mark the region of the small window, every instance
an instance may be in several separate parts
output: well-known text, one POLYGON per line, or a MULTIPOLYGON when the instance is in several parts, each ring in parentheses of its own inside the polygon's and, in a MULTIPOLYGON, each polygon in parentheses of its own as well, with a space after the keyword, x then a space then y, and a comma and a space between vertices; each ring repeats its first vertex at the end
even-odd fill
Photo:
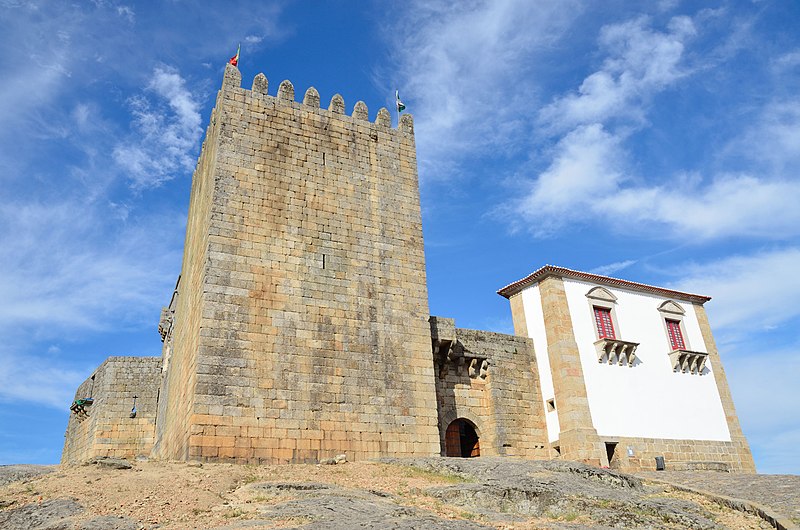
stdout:
POLYGON ((556 409, 554 398, 553 398, 546 400, 547 408, 547 412, 554 412, 556 409))
POLYGON ((616 338, 615 335, 611 313, 609 308, 594 306, 594 314, 599 339, 605 338, 612 339, 616 338))
POLYGON ((676 320, 666 319, 667 330, 671 346, 673 350, 682 350, 686 349, 680 326, 680 321, 676 320))

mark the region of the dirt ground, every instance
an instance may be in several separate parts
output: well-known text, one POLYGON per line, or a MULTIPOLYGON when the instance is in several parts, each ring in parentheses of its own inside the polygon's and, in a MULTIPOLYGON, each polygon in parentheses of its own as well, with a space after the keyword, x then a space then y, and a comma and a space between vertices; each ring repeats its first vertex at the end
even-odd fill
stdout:
POLYGON ((512 467, 505 463, 472 470, 464 467, 432 467, 424 462, 411 464, 362 462, 333 465, 298 465, 260 466, 163 462, 135 462, 130 469, 116 469, 97 464, 55 468, 43 476, 31 466, 29 474, 0 466, 0 528, 119 528, 177 529, 194 528, 494 528, 498 529, 623 527, 628 528, 771 528, 757 517, 724 508, 701 497, 660 486, 631 486, 620 482, 611 475, 572 469, 512 467), (503 479, 522 484, 515 473, 534 481, 523 487, 504 485, 503 479), (661 505, 668 513, 691 512, 690 519, 658 514, 661 505), (576 472, 592 484, 582 494, 576 472), (506 501, 523 491, 523 500, 510 504, 506 501), (562 486, 558 480, 563 475, 574 481, 562 486), (15 481, 6 483, 2 476, 14 475, 15 481), (579 500, 565 504, 561 497, 579 500), (653 520, 664 523, 653 526, 653 520))

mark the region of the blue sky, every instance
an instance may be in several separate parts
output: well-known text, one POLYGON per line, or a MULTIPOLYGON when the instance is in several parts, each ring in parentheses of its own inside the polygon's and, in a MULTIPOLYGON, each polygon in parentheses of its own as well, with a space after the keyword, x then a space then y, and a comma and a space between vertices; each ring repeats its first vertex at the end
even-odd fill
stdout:
POLYGON ((455 318, 459 326, 511 333, 510 310, 495 290, 547 263, 711 295, 707 306, 742 423, 761 472, 800 473, 796 450, 800 443, 800 206, 800 4, 792 1, 645 2, 556 0, 357 2, 61 2, 0 0, 0 180, 0 463, 58 461, 73 391, 107 355, 159 355, 158 312, 167 303, 179 271, 192 170, 226 62, 241 41, 243 85, 264 71, 274 92, 280 80, 291 79, 298 94, 315 85, 325 106, 335 93, 342 93, 349 113, 357 100, 365 100, 373 120, 380 106, 392 107, 395 87, 415 118, 431 313, 455 318))

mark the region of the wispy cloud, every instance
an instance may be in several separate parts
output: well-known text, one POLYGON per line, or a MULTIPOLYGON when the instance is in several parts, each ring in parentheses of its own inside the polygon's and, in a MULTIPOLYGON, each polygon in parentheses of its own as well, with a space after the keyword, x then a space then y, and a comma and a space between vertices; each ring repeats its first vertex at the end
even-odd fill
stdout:
POLYGON ((603 27, 599 41, 600 49, 607 53, 607 58, 600 69, 584 79, 577 92, 560 97, 541 110, 540 117, 551 130, 562 131, 586 124, 601 123, 611 119, 625 118, 639 122, 644 120, 644 107, 650 97, 674 83, 684 75, 681 65, 686 40, 695 34, 694 25, 689 17, 675 17, 669 22, 667 31, 662 32, 652 29, 650 20, 645 16, 636 19, 603 27))
POLYGON ((536 236, 546 236, 552 234, 567 223, 595 216, 599 207, 598 200, 616 193, 625 179, 623 159, 620 148, 620 139, 604 130, 600 123, 579 127, 564 136, 554 148, 550 166, 535 180, 529 183, 527 192, 514 211, 522 216, 513 222, 525 224, 536 236))
POLYGON ((62 409, 70 404, 76 388, 88 375, 84 372, 61 364, 43 363, 41 358, 18 356, 10 357, 7 352, 1 356, 3 361, 0 365, 0 402, 7 402, 14 403, 22 400, 62 409))
POLYGON ((681 278, 672 285, 677 289, 693 292, 702 292, 714 294, 709 309, 715 328, 728 333, 743 329, 750 333, 772 328, 787 322, 800 316, 800 306, 796 303, 800 296, 800 282, 797 278, 797 272, 800 268, 800 248, 792 247, 784 249, 765 251, 747 255, 736 255, 705 263, 685 264, 673 269, 673 273, 681 278))
MULTIPOLYGON (((63 358, 60 347, 53 346, 52 342, 69 343, 94 333, 154 327, 160 307, 166 302, 179 267, 182 212, 152 215, 122 222, 112 217, 105 204, 82 198, 66 197, 60 200, 3 202, 0 206, 0 224, 7 228, 0 233, 0 244, 5 250, 0 256, 0 333, 4 337, 0 348, 0 401, 24 400, 62 408, 91 367, 84 365, 83 356, 92 357, 97 351, 63 358)), ((110 352, 125 355, 129 351, 110 352)))
POLYGON ((673 17, 665 32, 651 29, 647 17, 605 27, 601 32, 600 49, 608 53, 602 68, 586 77, 577 92, 559 97, 539 115, 548 130, 563 133, 550 153, 551 161, 548 167, 534 178, 522 182, 526 192, 507 217, 516 226, 527 226, 535 236, 550 236, 570 225, 602 217, 606 226, 624 233, 645 233, 665 239, 700 241, 736 236, 785 240, 800 234, 800 210, 793 206, 794 197, 800 196, 800 183, 792 173, 799 163, 796 146, 800 144, 800 105, 793 101, 768 102, 762 109, 760 118, 744 129, 726 151, 729 158, 749 160, 748 171, 726 172, 717 170, 706 174, 695 172, 676 173, 657 179, 638 173, 629 153, 634 133, 647 125, 648 102, 656 94, 685 77, 687 69, 682 64, 686 42, 696 35, 695 26, 688 17, 673 17), (763 215, 768 211, 781 211, 781 215, 763 215))
POLYGON ((534 10, 526 0, 498 0, 490 2, 461 3, 418 1, 404 9, 404 19, 392 44, 396 51, 397 69, 386 77, 402 88, 404 100, 416 117, 415 124, 422 178, 431 179, 451 177, 455 170, 453 162, 466 154, 482 154, 517 148, 528 143, 524 132, 535 115, 537 87, 525 74, 536 69, 536 56, 561 35, 582 9, 578 1, 539 1, 534 10))
POLYGON ((108 216, 102 205, 91 205, 71 198, 59 203, 4 203, 0 209, 0 221, 9 229, 0 236, 0 244, 5 250, 0 259, 0 297, 5 301, 0 307, 0 328, 6 337, 19 335, 23 330, 38 337, 56 337, 62 334, 107 329, 111 326, 139 325, 152 318, 162 298, 168 295, 179 261, 180 231, 172 228, 184 224, 179 214, 164 216, 155 214, 137 222, 99 222, 108 216))
POLYGON ((769 176, 797 178, 800 163, 800 98, 776 98, 767 101, 755 118, 755 122, 745 129, 741 135, 734 139, 724 151, 724 155, 737 162, 742 161, 760 172, 765 173, 769 176))
POLYGON ((135 22, 135 13, 133 9, 129 6, 125 5, 121 5, 116 7, 117 14, 121 17, 125 18, 128 22, 133 23, 135 22))
POLYGON ((175 177, 176 172, 192 171, 200 137, 202 133, 199 98, 187 89, 185 81, 176 70, 168 67, 156 67, 144 94, 132 97, 129 102, 134 119, 132 123, 133 132, 130 137, 116 146, 113 153, 115 162, 123 169, 135 188, 155 187, 175 177))
POLYGON ((604 275, 611 275, 615 273, 625 269, 637 263, 637 260, 626 260, 595 267, 588 272, 595 274, 604 275))

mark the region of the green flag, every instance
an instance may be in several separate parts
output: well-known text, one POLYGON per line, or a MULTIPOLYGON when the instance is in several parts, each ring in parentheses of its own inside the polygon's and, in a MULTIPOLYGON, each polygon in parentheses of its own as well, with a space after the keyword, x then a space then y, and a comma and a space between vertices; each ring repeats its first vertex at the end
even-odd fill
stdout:
POLYGON ((399 90, 396 90, 396 105, 398 113, 403 112, 406 108, 406 107, 402 102, 399 97, 399 90))

